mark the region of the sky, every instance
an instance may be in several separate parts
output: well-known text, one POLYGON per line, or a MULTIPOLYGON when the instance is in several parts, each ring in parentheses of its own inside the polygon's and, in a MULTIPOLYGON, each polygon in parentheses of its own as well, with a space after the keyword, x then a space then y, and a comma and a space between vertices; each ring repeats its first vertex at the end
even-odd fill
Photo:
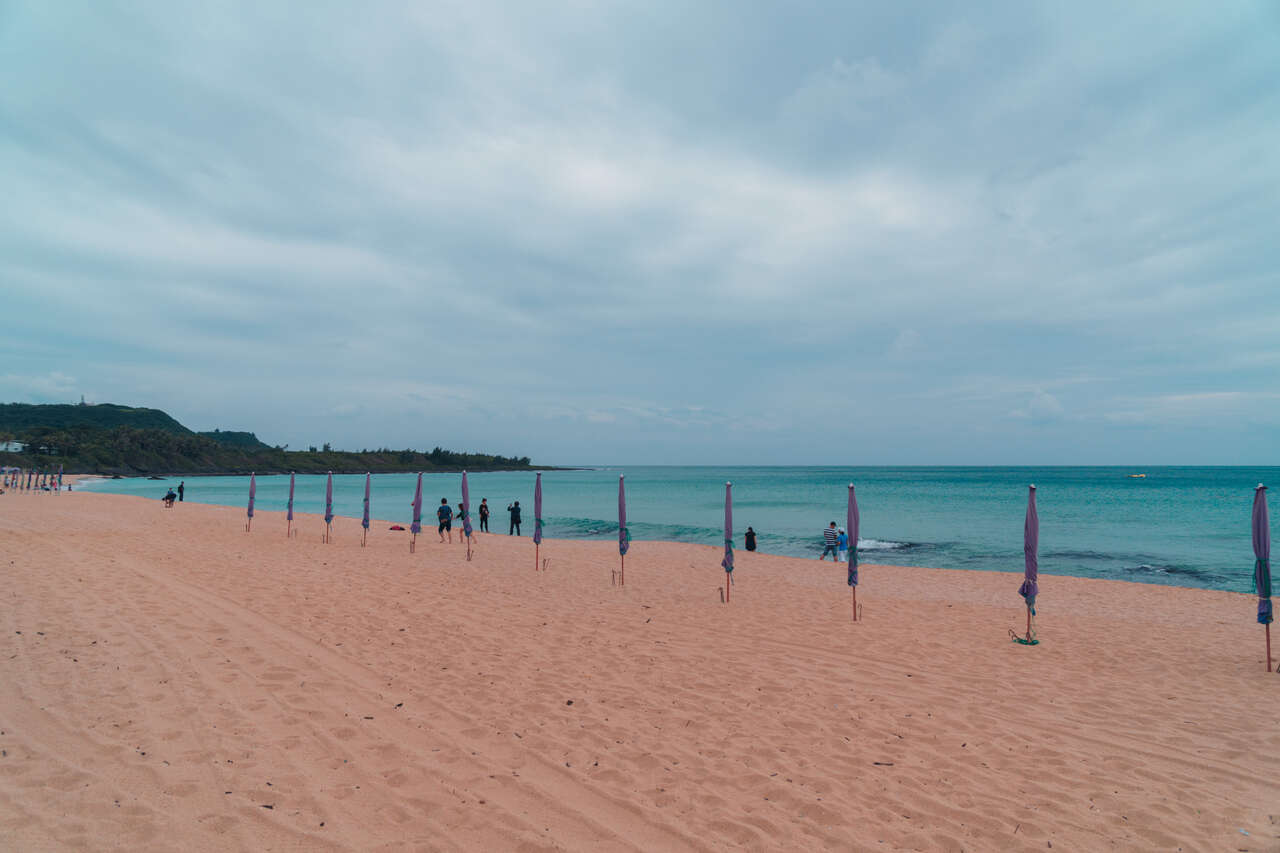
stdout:
POLYGON ((0 401, 107 402, 162 408, 193 429, 250 429, 270 444, 434 448, 526 455, 543 464, 1280 464, 1280 5, 1269 0, 1184 3, 644 2, 96 3, 0 2, 0 401))

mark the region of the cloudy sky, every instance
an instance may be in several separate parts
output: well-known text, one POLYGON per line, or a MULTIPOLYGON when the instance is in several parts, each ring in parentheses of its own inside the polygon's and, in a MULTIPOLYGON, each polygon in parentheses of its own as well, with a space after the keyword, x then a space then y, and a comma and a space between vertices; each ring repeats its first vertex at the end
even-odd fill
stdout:
POLYGON ((444 447, 529 455, 541 463, 980 464, 1275 464, 1280 461, 1280 5, 1269 0, 1186 3, 706 2, 412 3, 61 3, 0 1, 0 400, 117 402, 163 408, 194 429, 252 429, 271 444, 444 447))

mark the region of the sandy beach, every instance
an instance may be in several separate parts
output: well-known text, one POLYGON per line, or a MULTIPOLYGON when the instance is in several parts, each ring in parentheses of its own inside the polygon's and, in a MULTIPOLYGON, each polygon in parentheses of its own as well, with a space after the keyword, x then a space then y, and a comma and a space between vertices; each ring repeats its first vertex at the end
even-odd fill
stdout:
POLYGON ((1006 630, 1024 623, 1017 575, 864 565, 861 623, 852 624, 843 565, 740 552, 731 604, 721 605, 718 549, 673 543, 633 542, 624 589, 610 583, 618 552, 613 542, 545 541, 548 572, 535 574, 531 540, 481 535, 472 561, 427 529, 410 555, 407 534, 377 522, 364 549, 357 520, 337 519, 334 545, 321 544, 322 520, 300 515, 298 539, 286 540, 283 514, 260 511, 246 534, 243 510, 77 492, 0 496, 0 554, 4 580, 0 632, 0 850, 1047 850, 1279 850, 1280 846, 1280 676, 1264 672, 1262 629, 1253 622, 1254 598, 1240 594, 1042 575, 1038 647, 1011 644, 1006 630))

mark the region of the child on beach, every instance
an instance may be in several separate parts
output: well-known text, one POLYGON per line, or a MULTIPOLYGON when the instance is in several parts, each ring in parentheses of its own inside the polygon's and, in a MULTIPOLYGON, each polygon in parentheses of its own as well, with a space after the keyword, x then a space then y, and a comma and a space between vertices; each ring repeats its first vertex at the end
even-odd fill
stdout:
POLYGON ((839 529, 838 533, 836 562, 848 562, 848 535, 844 529, 839 529))
POLYGON ((447 532, 449 544, 452 542, 451 527, 451 522, 453 513, 448 503, 447 498, 442 498, 440 507, 437 512, 439 523, 438 531, 440 536, 440 543, 445 542, 445 537, 447 532))

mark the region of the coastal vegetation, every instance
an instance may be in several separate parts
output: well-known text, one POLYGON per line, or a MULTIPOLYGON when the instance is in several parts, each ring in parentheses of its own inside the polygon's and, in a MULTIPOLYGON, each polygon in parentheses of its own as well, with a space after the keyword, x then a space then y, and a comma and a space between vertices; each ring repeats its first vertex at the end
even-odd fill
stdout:
POLYGON ((452 451, 437 447, 430 451, 382 448, 355 452, 333 450, 327 442, 321 449, 296 450, 265 444, 252 432, 228 431, 194 432, 160 410, 111 405, 37 405, 0 403, 0 447, 12 448, 0 453, 0 465, 51 470, 61 465, 65 472, 111 475, 276 473, 295 471, 299 473, 343 473, 470 470, 478 471, 531 469, 530 458, 452 451))

